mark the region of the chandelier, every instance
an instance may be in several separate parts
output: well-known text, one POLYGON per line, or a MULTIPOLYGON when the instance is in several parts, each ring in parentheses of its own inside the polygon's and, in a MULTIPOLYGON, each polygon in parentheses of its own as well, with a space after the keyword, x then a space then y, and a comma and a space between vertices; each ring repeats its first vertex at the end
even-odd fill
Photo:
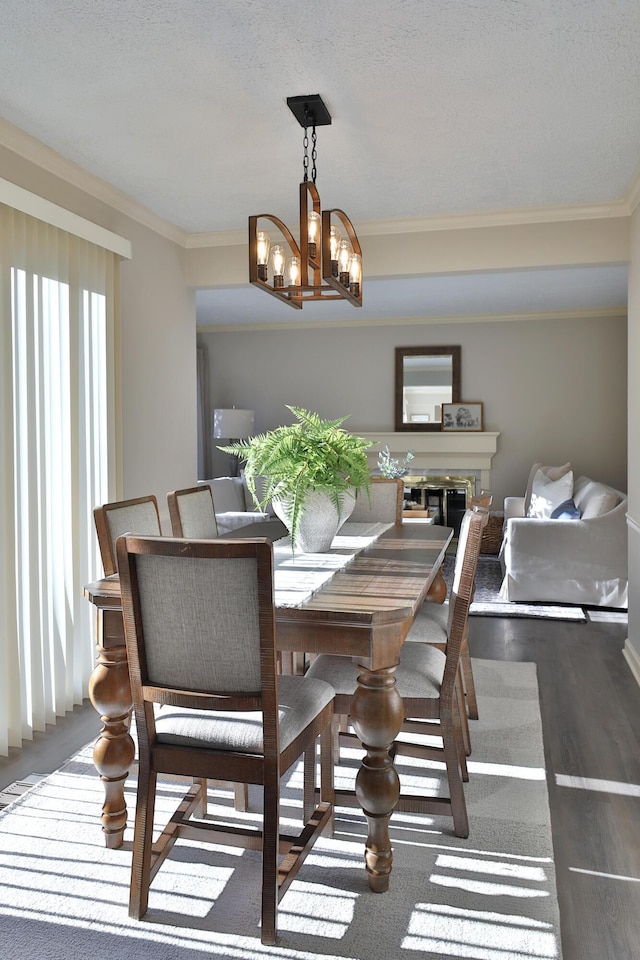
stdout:
POLYGON ((287 97, 287 104, 304 130, 303 182, 299 186, 299 246, 288 227, 276 216, 265 214, 249 217, 249 282, 297 309, 301 309, 304 303, 328 300, 347 300, 356 307, 362 307, 362 252, 354 227, 345 213, 339 209, 322 210, 319 193, 316 187, 317 126, 331 124, 331 117, 320 95, 287 97), (280 235, 272 240, 260 221, 268 221, 278 229, 280 235), (309 128, 311 128, 311 176, 309 180, 309 128))

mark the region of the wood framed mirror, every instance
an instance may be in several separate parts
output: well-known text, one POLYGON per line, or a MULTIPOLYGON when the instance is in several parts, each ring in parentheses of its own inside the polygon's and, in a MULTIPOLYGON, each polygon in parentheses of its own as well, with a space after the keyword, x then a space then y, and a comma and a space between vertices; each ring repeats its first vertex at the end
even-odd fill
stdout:
POLYGON ((432 432, 441 430, 443 403, 459 402, 461 398, 460 388, 461 346, 418 347, 395 347, 395 431, 432 432))

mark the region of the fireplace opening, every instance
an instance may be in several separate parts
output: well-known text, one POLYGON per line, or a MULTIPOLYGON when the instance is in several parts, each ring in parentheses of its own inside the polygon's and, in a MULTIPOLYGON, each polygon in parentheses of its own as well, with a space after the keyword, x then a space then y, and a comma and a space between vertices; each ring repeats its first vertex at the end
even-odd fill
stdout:
POLYGON ((436 524, 454 528, 454 538, 459 535, 462 518, 469 502, 475 493, 476 479, 471 476, 444 476, 422 475, 403 477, 404 491, 403 516, 429 518, 436 524))

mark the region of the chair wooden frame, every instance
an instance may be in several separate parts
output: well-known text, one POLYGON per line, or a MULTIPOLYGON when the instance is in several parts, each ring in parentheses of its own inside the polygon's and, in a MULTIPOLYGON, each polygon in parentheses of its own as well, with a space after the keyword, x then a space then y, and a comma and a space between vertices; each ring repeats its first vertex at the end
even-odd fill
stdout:
MULTIPOLYGON (((331 729, 334 702, 330 699, 284 749, 279 746, 278 687, 273 590, 273 547, 268 540, 221 541, 122 536, 117 546, 125 634, 139 745, 139 774, 129 906, 130 916, 140 919, 147 910, 150 883, 178 837, 182 836, 262 850, 262 943, 275 944, 277 932, 277 906, 320 834, 333 820, 333 759, 331 729), (194 689, 177 689, 154 683, 149 671, 138 569, 142 558, 153 556, 185 559, 252 560, 256 565, 261 687, 256 691, 197 690, 199 678, 194 678, 194 689), (201 802, 201 784, 195 781, 154 846, 152 841, 156 780, 159 773, 202 778, 227 778, 263 786, 264 808, 262 828, 188 821, 201 802), (263 715, 263 751, 255 752, 161 742, 156 737, 156 707, 163 704, 205 711, 261 711, 263 715), (321 773, 320 800, 298 836, 279 834, 280 778, 303 753, 315 751, 317 737, 321 744, 321 773)), ((315 790, 315 761, 304 773, 311 778, 305 790, 315 790)))
POLYGON ((149 495, 143 497, 103 504, 94 508, 94 520, 104 571, 105 578, 118 573, 115 544, 118 536, 112 536, 110 514, 148 504, 153 504, 155 511, 155 519, 157 523, 157 530, 147 529, 141 529, 134 532, 146 535, 156 533, 161 536, 161 526, 157 501, 155 495, 149 495))
MULTIPOLYGON (((397 673, 398 691, 403 698, 405 717, 401 731, 441 737, 442 747, 396 739, 393 754, 444 761, 450 790, 448 797, 421 797, 401 792, 395 809, 404 812, 452 816, 455 835, 467 838, 469 829, 463 783, 467 776, 462 719, 464 706, 461 702, 460 657, 465 640, 468 608, 471 599, 482 531, 486 522, 483 510, 473 510, 464 518, 468 522, 467 541, 461 564, 458 589, 451 594, 446 648, 440 652, 446 658, 438 696, 407 696, 403 690, 403 672, 412 673, 428 669, 429 654, 423 649, 433 645, 418 643, 404 643, 397 673)), ((309 673, 333 683, 336 691, 334 735, 352 742, 356 735, 336 730, 340 717, 349 713, 356 684, 357 672, 348 658, 320 655, 311 666, 309 673)), ((355 793, 336 790, 340 804, 357 805, 355 793)), ((309 793, 305 798, 305 807, 311 806, 313 796, 309 793)))
POLYGON ((207 484, 200 484, 196 486, 170 492, 167 495, 167 500, 172 532, 173 536, 180 537, 189 537, 193 538, 201 536, 199 534, 184 532, 183 517, 180 507, 181 498, 191 496, 206 497, 208 494, 211 504, 211 510, 216 531, 214 536, 218 536, 217 524, 215 518, 215 509, 211 487, 207 484))
MULTIPOLYGON (((467 717, 471 719, 478 719, 478 711, 477 698, 468 642, 468 622, 469 610, 475 591, 475 573, 471 596, 467 609, 464 636, 460 657, 460 678, 462 694, 462 701, 466 707, 465 714, 463 718, 463 729, 465 736, 465 750, 468 756, 471 751, 470 738, 467 717)), ((470 503, 471 509, 482 518, 481 523, 481 538, 489 518, 489 510, 492 500, 492 494, 482 490, 480 497, 472 499, 470 503)), ((481 540, 477 543, 473 542, 477 552, 475 559, 476 569, 481 549, 481 540)), ((423 613, 428 613, 429 607, 423 608, 423 613)))

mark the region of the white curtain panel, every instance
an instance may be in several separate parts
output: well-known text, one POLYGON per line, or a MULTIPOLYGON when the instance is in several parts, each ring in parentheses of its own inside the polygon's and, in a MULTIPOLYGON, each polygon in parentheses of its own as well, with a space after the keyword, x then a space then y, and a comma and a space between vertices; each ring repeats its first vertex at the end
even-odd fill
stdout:
POLYGON ((93 608, 83 596, 83 585, 103 575, 91 512, 96 504, 116 498, 114 370, 119 257, 114 253, 0 203, 0 754, 6 755, 10 746, 18 747, 86 697, 94 658, 93 608))

